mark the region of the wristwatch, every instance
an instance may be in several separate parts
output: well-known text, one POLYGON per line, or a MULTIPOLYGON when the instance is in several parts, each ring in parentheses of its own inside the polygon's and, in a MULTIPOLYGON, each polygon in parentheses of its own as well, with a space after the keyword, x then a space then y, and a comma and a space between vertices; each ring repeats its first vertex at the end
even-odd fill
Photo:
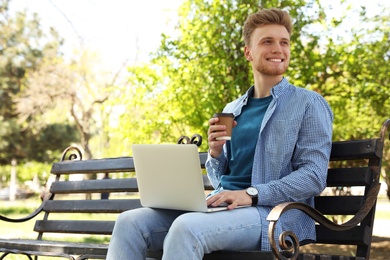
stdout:
POLYGON ((252 200, 252 205, 250 206, 256 206, 258 202, 258 190, 254 187, 250 187, 246 189, 246 193, 250 196, 252 200))

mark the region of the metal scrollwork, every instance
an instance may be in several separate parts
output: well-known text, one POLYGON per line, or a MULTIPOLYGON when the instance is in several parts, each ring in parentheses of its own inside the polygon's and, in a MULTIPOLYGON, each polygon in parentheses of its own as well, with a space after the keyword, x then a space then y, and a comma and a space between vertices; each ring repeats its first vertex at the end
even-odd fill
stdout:
POLYGON ((198 134, 194 134, 190 139, 188 136, 182 136, 178 139, 177 144, 194 144, 200 147, 202 143, 202 136, 198 134))
POLYGON ((189 144, 190 142, 190 140, 188 136, 183 136, 179 137, 179 138, 177 142, 177 144, 189 144))
MULTIPOLYGON (((294 260, 298 258, 299 254, 299 241, 296 235, 291 231, 285 231, 280 234, 278 242, 278 245, 276 245, 275 240, 273 235, 269 237, 272 250, 273 254, 275 255, 277 259, 282 260, 294 260), (278 250, 278 246, 282 250, 280 251, 278 250)), ((276 222, 271 221, 273 222, 270 222, 269 230, 270 234, 274 234, 274 230, 276 225, 276 222)))
POLYGON ((80 149, 76 146, 70 146, 64 150, 62 154, 61 161, 70 160, 82 160, 82 153, 80 149))

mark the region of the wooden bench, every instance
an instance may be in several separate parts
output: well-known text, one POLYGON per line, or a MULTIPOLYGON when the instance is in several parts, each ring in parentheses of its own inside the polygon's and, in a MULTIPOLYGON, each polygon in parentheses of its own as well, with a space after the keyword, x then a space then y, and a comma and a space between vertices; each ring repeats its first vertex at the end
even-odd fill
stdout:
MULTIPOLYGON (((248 260, 257 259, 369 259, 376 203, 380 185, 379 181, 385 136, 390 120, 386 120, 382 126, 379 138, 362 140, 334 142, 332 147, 330 167, 328 173, 327 190, 340 190, 360 187, 361 194, 357 195, 340 192, 337 196, 324 194, 315 198, 316 208, 312 209, 306 205, 298 203, 283 203, 274 208, 267 218, 271 222, 268 230, 273 252, 234 252, 226 251, 214 252, 204 257, 204 259, 244 259, 248 260), (294 234, 286 230, 283 236, 289 241, 280 244, 273 239, 274 226, 284 211, 298 208, 313 217, 317 222, 317 241, 313 243, 356 245, 355 256, 335 256, 301 253, 299 244, 294 234), (351 219, 342 224, 334 224, 331 217, 346 217, 351 219), (282 249, 280 254, 278 248, 282 249)), ((52 165, 51 174, 56 175, 56 180, 52 183, 49 195, 35 212, 21 219, 11 219, 0 215, 1 220, 13 222, 22 222, 30 220, 39 214, 44 216, 35 222, 34 231, 38 233, 37 239, 0 239, 0 252, 4 252, 0 259, 10 254, 24 254, 32 259, 30 255, 41 256, 60 256, 72 259, 105 259, 109 240, 117 215, 126 210, 141 207, 137 194, 137 182, 135 177, 119 177, 124 174, 134 173, 134 165, 132 157, 127 157, 87 160, 81 160, 81 154, 77 148, 71 147, 64 152, 62 160, 52 165), (94 173, 109 173, 112 179, 68 181, 69 177, 76 174, 91 174, 94 173), (84 236, 96 236, 95 242, 72 242, 60 241, 65 234, 70 234, 72 240, 84 236), (110 193, 110 199, 101 201, 99 193, 110 193), (92 194, 92 200, 85 200, 86 194, 92 194), (46 237, 53 233, 58 235, 55 239, 46 237)), ((199 152, 202 168, 207 158, 207 153, 199 152)), ((148 257, 160 259, 162 252, 150 252, 148 257)), ((204 176, 205 190, 213 190, 206 176, 204 176)))

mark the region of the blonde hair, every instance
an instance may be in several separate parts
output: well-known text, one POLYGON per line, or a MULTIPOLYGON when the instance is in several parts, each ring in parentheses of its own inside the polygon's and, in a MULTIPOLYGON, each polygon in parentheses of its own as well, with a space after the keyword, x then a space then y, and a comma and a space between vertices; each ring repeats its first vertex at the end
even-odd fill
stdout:
POLYGON ((272 24, 276 24, 284 26, 287 30, 290 36, 292 32, 292 23, 290 15, 285 11, 275 8, 269 9, 262 9, 255 13, 250 15, 247 19, 244 24, 243 31, 243 36, 245 45, 249 46, 252 34, 255 29, 263 25, 272 24))

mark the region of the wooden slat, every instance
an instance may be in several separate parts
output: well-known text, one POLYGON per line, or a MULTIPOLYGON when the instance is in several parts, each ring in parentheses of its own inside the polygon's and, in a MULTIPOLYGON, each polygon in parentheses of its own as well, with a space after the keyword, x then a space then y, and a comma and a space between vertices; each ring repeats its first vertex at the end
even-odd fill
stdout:
POLYGON ((83 220, 37 220, 34 227, 34 231, 38 232, 61 233, 86 234, 94 234, 107 235, 111 235, 115 222, 116 221, 101 221, 93 220, 89 221, 83 220))
MULTIPOLYGON (((137 182, 136 178, 128 178, 124 179, 117 179, 95 180, 69 181, 53 182, 49 191, 54 194, 66 194, 89 193, 101 193, 102 191, 107 192, 138 192, 137 182)), ((208 175, 202 175, 203 179, 204 185, 205 190, 213 190, 213 188, 207 176, 208 175)))
POLYGON ((275 258, 272 253, 273 252, 261 251, 216 251, 204 256, 203 260, 237 260, 241 259, 248 260, 274 260, 275 258))
POLYGON ((355 215, 364 202, 364 196, 319 196, 315 198, 315 208, 325 215, 355 215))
MULTIPOLYGON (((107 244, 63 242, 42 241, 36 240, 21 240, 17 239, 13 240, 8 240, 0 239, 0 248, 2 244, 4 247, 11 248, 25 252, 37 253, 39 255, 61 255, 66 256, 62 254, 75 255, 101 255, 105 256, 107 252, 108 246, 107 244), (39 252, 52 252, 50 253, 42 254, 39 252)), ((271 252, 257 251, 240 251, 236 252, 226 251, 218 251, 204 256, 203 260, 235 260, 239 259, 252 260, 256 260, 260 259, 265 260, 275 260, 271 252)), ((163 256, 161 251, 156 252, 148 252, 148 257, 159 259, 163 256)), ((94 259, 96 258, 92 257, 90 258, 94 259)))
POLYGON ((331 155, 331 161, 336 160, 350 160, 363 159, 378 158, 378 155, 376 154, 376 150, 377 143, 380 139, 366 139, 368 140, 347 141, 333 142, 332 146, 331 155))
MULTIPOLYGON (((129 178, 125 179, 94 180, 55 182, 53 182, 50 191, 53 193, 65 194, 72 193, 98 193, 103 190, 106 192, 137 192, 138 188, 136 178, 129 178)), ((363 167, 361 168, 347 168, 329 169, 328 174, 327 187, 347 186, 365 186, 371 184, 372 172, 368 167, 363 167)), ((204 175, 203 178, 205 189, 209 190, 213 189, 211 184, 206 175, 204 175)))
POLYGON ((367 186, 371 184, 372 180, 372 176, 373 174, 371 169, 367 167, 362 167, 358 168, 344 168, 328 169, 327 187, 348 186, 367 186))
POLYGON ((92 173, 119 172, 134 172, 134 163, 132 157, 121 157, 117 158, 97 159, 78 161, 66 161, 55 163, 53 163, 51 170, 51 174, 66 174, 85 173, 83 172, 92 173))
POLYGON ((113 200, 63 200, 47 201, 43 209, 46 212, 55 213, 120 213, 127 210, 132 209, 138 208, 142 207, 139 199, 117 199, 113 200))
POLYGON ((366 258, 364 257, 344 256, 332 255, 319 254, 305 253, 304 253, 299 255, 298 260, 366 260, 366 258))
POLYGON ((367 234, 366 227, 364 227, 358 226, 348 231, 339 232, 330 230, 325 228, 325 227, 316 225, 316 229, 317 237, 317 242, 315 243, 335 244, 356 245, 366 245, 365 241, 367 238, 368 232, 367 234))
MULTIPOLYGON (((249 260, 275 260, 274 256, 273 256, 272 252, 268 251, 229 251, 225 250, 227 251, 216 251, 209 254, 204 255, 203 260, 236 260, 240 259, 249 260)), ((149 257, 153 259, 162 259, 162 251, 150 251, 147 253, 147 257, 149 257)))
POLYGON ((87 193, 99 193, 103 191, 106 192, 137 192, 138 188, 136 178, 128 178, 124 179, 113 179, 93 180, 73 181, 69 181, 53 182, 49 192, 53 193, 62 194, 87 193))
POLYGON ((202 168, 205 168, 205 164, 208 156, 208 153, 206 152, 200 152, 199 155, 200 163, 202 168))
MULTIPOLYGON (((88 160, 76 161, 65 161, 61 162, 53 163, 51 170, 51 174, 66 174, 89 173, 94 173, 117 172, 135 172, 133 157, 119 157, 117 158, 93 159, 88 160)), ((207 159, 207 152, 200 152, 199 155, 201 166, 203 168, 205 167, 205 163, 207 159)))
POLYGON ((214 188, 213 188, 211 183, 207 176, 208 175, 203 175, 202 178, 203 176, 203 181, 205 190, 214 190, 214 188))
MULTIPOLYGON (((27 239, 0 239, 0 247, 7 248, 11 248, 15 251, 20 251, 45 256, 56 256, 65 254, 70 255, 101 255, 105 256, 108 248, 108 244, 88 243, 80 243, 60 241, 47 241, 27 239)), ((25 256, 23 259, 27 259, 25 256)))

